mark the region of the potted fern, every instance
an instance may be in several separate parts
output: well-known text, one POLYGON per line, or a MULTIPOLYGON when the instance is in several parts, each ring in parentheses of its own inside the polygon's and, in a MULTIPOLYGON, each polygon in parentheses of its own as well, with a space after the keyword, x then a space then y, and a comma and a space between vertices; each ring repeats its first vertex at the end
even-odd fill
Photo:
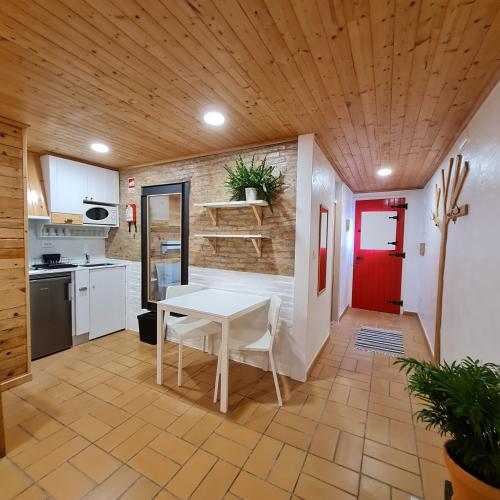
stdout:
POLYGON ((224 167, 228 175, 225 185, 231 193, 231 200, 243 201, 241 200, 254 201, 259 197, 267 202, 271 211, 273 211, 272 204, 277 195, 284 188, 284 177, 282 173, 274 174, 275 167, 267 164, 267 157, 257 163, 253 155, 249 166, 246 164, 241 155, 236 158, 234 168, 226 165, 224 167))
POLYGON ((439 365, 414 359, 399 358, 394 362, 409 375, 409 391, 424 402, 425 407, 416 413, 417 419, 427 424, 427 428, 435 428, 443 435, 450 436, 450 440, 446 442, 444 452, 446 464, 450 474, 455 500, 500 499, 500 366, 493 363, 482 363, 469 357, 460 362, 444 363, 439 365))

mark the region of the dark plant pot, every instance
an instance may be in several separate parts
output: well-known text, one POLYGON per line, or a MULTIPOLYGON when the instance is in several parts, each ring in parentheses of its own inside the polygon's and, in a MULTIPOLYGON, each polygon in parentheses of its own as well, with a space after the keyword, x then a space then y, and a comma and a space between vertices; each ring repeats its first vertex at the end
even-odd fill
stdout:
POLYGON ((444 447, 444 457, 446 465, 448 469, 453 487, 453 500, 500 500, 500 489, 494 487, 476 478, 467 472, 456 463, 449 455, 447 449, 448 441, 444 447))

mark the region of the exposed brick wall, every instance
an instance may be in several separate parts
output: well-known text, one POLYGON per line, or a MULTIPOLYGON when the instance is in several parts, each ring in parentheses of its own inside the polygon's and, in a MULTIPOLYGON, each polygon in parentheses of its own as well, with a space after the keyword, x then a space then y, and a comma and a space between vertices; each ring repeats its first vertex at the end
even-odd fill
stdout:
POLYGON ((218 226, 214 227, 204 209, 193 205, 197 203, 229 200, 229 192, 223 187, 226 176, 224 164, 233 165, 238 152, 181 161, 158 166, 137 168, 120 172, 121 223, 119 228, 111 230, 106 245, 106 253, 108 257, 138 261, 140 257, 140 198, 142 186, 154 185, 184 181, 190 181, 190 240, 189 257, 190 265, 202 267, 271 274, 294 276, 295 217, 297 150, 297 141, 288 143, 241 151, 243 158, 249 161, 254 153, 258 160, 267 155, 268 162, 284 173, 286 188, 273 205, 274 213, 265 207, 263 224, 259 227, 251 210, 245 209, 219 210, 218 226), (193 237, 197 233, 258 233, 270 238, 262 241, 262 257, 258 257, 250 240, 230 239, 218 239, 218 255, 213 255, 210 245, 205 239, 193 237), (128 232, 128 225, 124 219, 124 208, 127 203, 136 203, 138 211, 138 231, 136 235, 128 232), (136 177, 136 192, 128 193, 127 181, 129 177, 136 177))

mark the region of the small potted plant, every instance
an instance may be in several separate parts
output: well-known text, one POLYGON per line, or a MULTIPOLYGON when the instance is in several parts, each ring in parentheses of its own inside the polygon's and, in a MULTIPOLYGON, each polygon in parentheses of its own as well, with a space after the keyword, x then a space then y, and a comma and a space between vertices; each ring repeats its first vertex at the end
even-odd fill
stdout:
POLYGON ((408 390, 423 401, 425 407, 416 412, 417 419, 427 424, 427 428, 436 428, 440 434, 450 436, 444 447, 445 462, 448 468, 453 488, 453 500, 461 500, 500 499, 500 366, 493 363, 481 363, 468 357, 461 362, 443 363, 439 365, 414 359, 398 358, 395 363, 401 365, 400 369, 410 373, 408 390))
POLYGON ((236 158, 234 168, 225 165, 225 169, 228 175, 225 185, 231 192, 231 200, 245 201, 255 201, 259 198, 266 200, 272 212, 272 203, 284 186, 284 177, 282 173, 274 174, 275 167, 267 164, 266 156, 262 161, 256 163, 254 155, 248 166, 240 155, 236 158))

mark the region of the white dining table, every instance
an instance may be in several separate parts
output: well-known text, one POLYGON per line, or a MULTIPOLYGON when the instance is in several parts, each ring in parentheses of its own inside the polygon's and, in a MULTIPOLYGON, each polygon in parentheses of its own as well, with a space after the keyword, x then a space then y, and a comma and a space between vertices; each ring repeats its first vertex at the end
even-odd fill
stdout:
POLYGON ((269 301, 269 297, 247 294, 211 288, 207 288, 199 291, 163 300, 157 302, 157 384, 161 385, 163 381, 163 364, 164 326, 165 314, 176 313, 220 323, 222 331, 221 342, 221 386, 220 411, 226 413, 228 406, 228 341, 231 321, 266 305, 269 301))

